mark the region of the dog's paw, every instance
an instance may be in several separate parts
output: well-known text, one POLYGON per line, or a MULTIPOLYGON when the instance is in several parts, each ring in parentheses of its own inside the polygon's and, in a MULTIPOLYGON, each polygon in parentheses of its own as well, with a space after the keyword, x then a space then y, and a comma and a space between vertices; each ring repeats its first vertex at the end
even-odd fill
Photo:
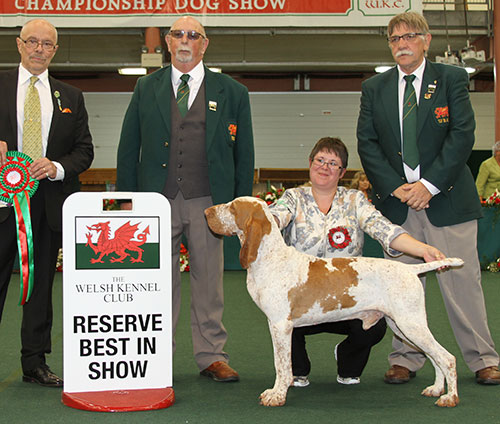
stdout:
POLYGON ((456 395, 447 394, 442 396, 434 403, 438 406, 443 407, 454 407, 458 405, 459 401, 459 397, 456 395))
POLYGON ((438 397, 442 395, 445 392, 444 387, 435 385, 431 385, 423 390, 421 393, 423 396, 430 397, 438 397))
POLYGON ((286 393, 287 392, 283 393, 277 390, 272 389, 268 389, 260 395, 260 404, 264 406, 283 406, 286 401, 286 393))

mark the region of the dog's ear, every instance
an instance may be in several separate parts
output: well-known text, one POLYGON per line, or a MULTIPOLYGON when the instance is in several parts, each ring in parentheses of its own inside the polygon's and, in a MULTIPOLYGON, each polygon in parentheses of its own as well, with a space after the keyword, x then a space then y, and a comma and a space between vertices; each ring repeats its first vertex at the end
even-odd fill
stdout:
POLYGON ((264 235, 270 233, 271 229, 271 225, 262 208, 262 205, 252 203, 234 202, 231 209, 234 215, 237 226, 243 231, 244 239, 240 251, 240 263, 243 269, 247 269, 252 262, 256 260, 258 254, 258 250, 264 235))
POLYGON ((243 269, 248 269, 251 263, 256 260, 259 248, 263 235, 259 224, 254 225, 254 220, 251 216, 246 222, 246 228, 244 231, 245 236, 243 244, 240 250, 240 263, 243 269))

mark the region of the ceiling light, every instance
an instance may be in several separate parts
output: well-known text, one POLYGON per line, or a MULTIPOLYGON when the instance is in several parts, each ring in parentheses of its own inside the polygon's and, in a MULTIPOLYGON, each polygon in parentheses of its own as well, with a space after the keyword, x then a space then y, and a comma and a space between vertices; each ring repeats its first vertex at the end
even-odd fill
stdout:
POLYGON ((380 65, 375 67, 375 72, 380 73, 386 72, 387 71, 392 68, 392 66, 380 65))
POLYGON ((472 74, 476 72, 476 68, 472 67, 467 67, 466 65, 465 70, 468 72, 466 73, 472 74))
POLYGON ((132 68, 134 67, 129 67, 127 68, 119 68, 118 71, 120 75, 146 75, 147 71, 147 69, 143 67, 138 67, 132 68))
POLYGON ((222 69, 219 67, 209 67, 209 70, 213 72, 220 73, 222 73, 222 69))

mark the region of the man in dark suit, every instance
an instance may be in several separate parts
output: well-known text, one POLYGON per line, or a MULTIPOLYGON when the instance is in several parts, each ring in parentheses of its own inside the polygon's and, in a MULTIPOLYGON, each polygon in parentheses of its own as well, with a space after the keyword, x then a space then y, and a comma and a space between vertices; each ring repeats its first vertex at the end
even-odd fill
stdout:
MULTIPOLYGON (((395 16, 388 25, 389 47, 398 66, 363 82, 360 113, 357 132, 359 153, 363 167, 374 189, 374 203, 381 212, 395 223, 403 226, 414 237, 436 247, 448 256, 463 258, 466 266, 437 274, 444 301, 454 333, 468 367, 476 374, 476 381, 481 384, 500 384, 499 359, 489 331, 480 277, 480 270, 477 251, 477 219, 481 217, 481 209, 473 178, 466 163, 474 143, 475 120, 468 92, 468 77, 464 69, 430 62, 424 58, 431 41, 428 25, 422 15, 411 12, 395 16)), ((425 357, 394 337, 393 342, 394 351, 388 356, 391 367, 383 379, 388 383, 406 383, 423 365, 425 357)), ((419 259, 404 255, 399 260, 412 264, 419 259)))
MULTIPOLYGON (((29 169, 31 176, 39 181, 38 189, 31 199, 31 218, 34 252, 34 283, 31 298, 24 304, 21 333, 22 348, 21 357, 24 381, 51 387, 62 387, 63 381, 49 369, 45 361, 45 355, 51 352, 52 302, 52 286, 58 252, 62 242, 62 204, 67 196, 78 189, 78 174, 90 167, 93 157, 93 147, 88 125, 88 119, 81 91, 49 76, 47 69, 57 50, 57 31, 50 23, 42 19, 34 19, 24 25, 17 40, 17 45, 21 58, 21 64, 17 69, 0 73, 0 87, 3 97, 0 107, 0 166, 6 165, 6 151, 23 151, 23 142, 28 145, 23 138, 23 126, 26 94, 32 77, 39 77, 34 79, 34 88, 38 93, 41 118, 41 142, 38 153, 29 169)), ((0 203, 0 320, 17 250, 16 218, 11 205, 0 203)))
POLYGON ((179 254, 182 233, 187 237, 190 256, 191 302, 191 324, 194 355, 201 374, 218 381, 239 381, 239 376, 228 364, 228 354, 222 350, 228 337, 222 322, 223 304, 223 252, 222 239, 210 232, 203 211, 211 205, 230 201, 235 197, 252 194, 254 153, 250 106, 248 92, 244 86, 225 75, 212 72, 204 66, 202 60, 209 43, 203 26, 193 17, 180 17, 172 26, 166 37, 172 64, 138 80, 134 93, 124 119, 117 158, 117 189, 123 191, 151 191, 163 193, 170 202, 172 238, 172 300, 173 318, 172 325, 174 335, 180 311, 180 283, 179 254))

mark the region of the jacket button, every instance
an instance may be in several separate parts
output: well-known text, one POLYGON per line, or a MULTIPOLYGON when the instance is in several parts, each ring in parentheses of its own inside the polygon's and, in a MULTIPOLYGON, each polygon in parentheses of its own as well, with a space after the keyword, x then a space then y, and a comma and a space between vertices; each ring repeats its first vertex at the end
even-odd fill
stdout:
POLYGON ((161 166, 164 168, 168 167, 167 166, 166 162, 165 164, 164 162, 161 166))
POLYGON ((165 147, 168 147, 169 144, 168 141, 165 141, 164 144, 165 147))

